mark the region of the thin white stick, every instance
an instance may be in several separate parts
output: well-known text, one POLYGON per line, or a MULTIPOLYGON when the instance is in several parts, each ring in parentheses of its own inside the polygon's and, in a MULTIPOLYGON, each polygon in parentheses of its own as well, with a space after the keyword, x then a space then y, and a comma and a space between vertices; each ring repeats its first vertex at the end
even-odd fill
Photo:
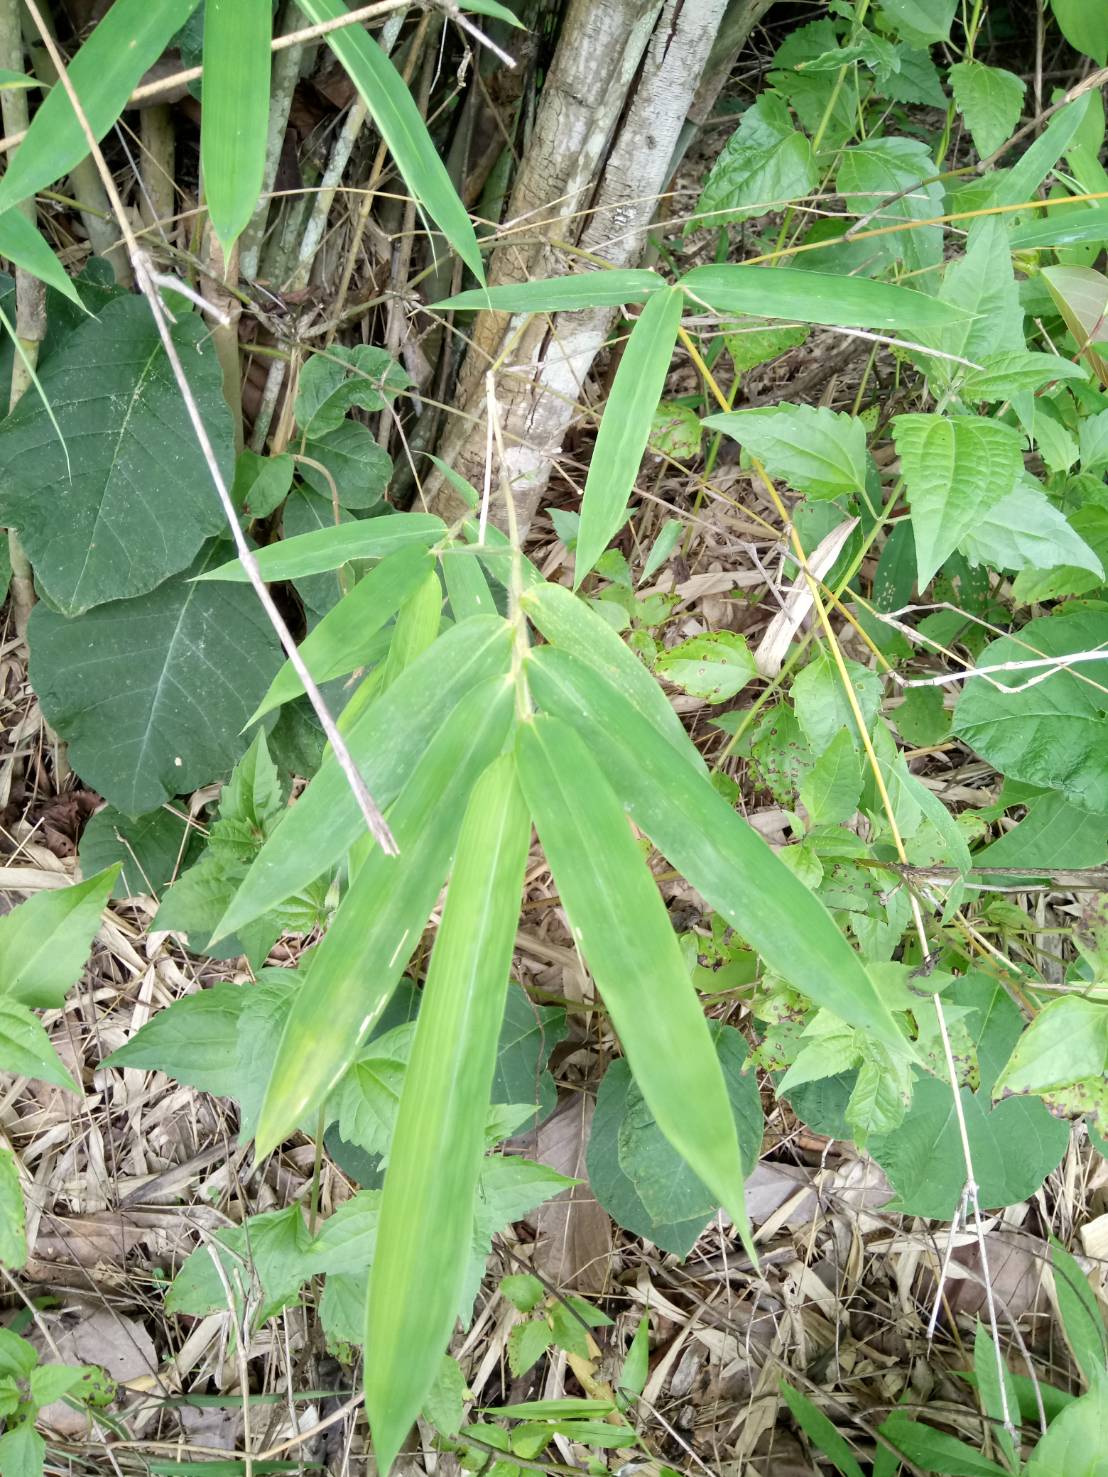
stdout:
POLYGON ((990 673, 1045 669, 1037 676, 1017 686, 993 683, 1000 691, 1015 693, 1023 692, 1047 679, 1057 672, 1074 665, 1108 660, 1108 649, 1096 649, 1088 651, 1065 654, 1053 658, 1029 659, 967 668, 959 672, 921 679, 905 679, 893 673, 894 680, 903 688, 931 687, 960 682, 976 677, 987 677, 990 673))
POLYGON ((174 342, 148 258, 138 244, 115 184, 59 51, 34 0, 26 0, 28 10, 53 61, 82 128, 111 203, 134 269, 136 282, 147 301, 205 461, 225 515, 240 560, 257 597, 311 703, 369 829, 386 855, 398 855, 398 848, 386 821, 373 799, 263 579, 257 561, 240 526, 231 497, 174 342))

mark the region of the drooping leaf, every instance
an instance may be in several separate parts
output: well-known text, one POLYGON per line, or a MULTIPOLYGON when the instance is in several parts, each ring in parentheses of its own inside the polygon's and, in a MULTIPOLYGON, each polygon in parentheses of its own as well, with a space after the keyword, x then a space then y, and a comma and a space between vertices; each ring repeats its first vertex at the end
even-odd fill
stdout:
MULTIPOLYGON (((241 732, 279 663, 280 647, 252 592, 197 582, 182 573, 142 597, 101 605, 70 621, 39 603, 29 624, 32 681, 47 719, 69 743, 72 764, 82 778, 126 814, 138 816, 227 773, 247 744, 241 732)), ((225 555, 226 546, 212 544, 192 569, 194 575, 225 555)))
MULTIPOLYGON (((417 662, 403 672, 386 692, 348 724, 341 724, 350 754, 380 807, 390 806, 410 776, 419 757, 443 724, 456 722, 456 705, 473 687, 509 667, 512 633, 507 622, 498 617, 468 622, 444 634, 417 662)), ((330 755, 262 850, 217 930, 220 938, 284 901, 335 863, 364 832, 364 821, 337 762, 330 755)))
POLYGON ((367 1408, 378 1464, 386 1472, 432 1387, 455 1319, 470 1252, 474 1197, 484 1145, 484 1131, 530 834, 530 821, 516 782, 514 757, 502 755, 474 785, 458 842, 456 861, 425 987, 385 1182, 367 1316, 365 1377, 367 1408))
POLYGON ((259 1154, 267 1153, 326 1096, 383 1010, 419 938, 449 865, 461 823, 461 805, 478 776, 503 745, 512 714, 512 691, 506 678, 494 678, 465 695, 452 721, 436 733, 387 815, 400 853, 393 858, 375 848, 360 866, 324 938, 312 956, 308 987, 298 994, 284 1029, 256 1133, 259 1154), (305 1059, 304 1042, 312 1042, 311 1054, 305 1059))
MULTIPOLYGON (((431 545, 446 532, 442 520, 432 515, 412 513, 366 519, 323 528, 259 549, 255 556, 262 576, 268 582, 298 579, 340 568, 343 564, 360 559, 381 559, 410 544, 431 545)), ((236 557, 201 575, 204 579, 247 584, 249 575, 236 557)))
POLYGON ((60 1008, 69 989, 77 983, 85 964, 105 906, 118 873, 114 866, 83 881, 61 889, 43 891, 27 899, 0 919, 0 994, 32 1008, 60 1008))
MULTIPOLYGON (((149 309, 141 298, 124 295, 73 332, 63 347, 48 359, 38 378, 66 444, 60 444, 47 410, 38 395, 26 394, 0 428, 0 515, 18 529, 41 585, 58 609, 73 616, 103 603, 144 594, 191 563, 205 540, 226 526, 211 478, 149 309)), ((231 481, 234 454, 230 417, 222 391, 222 373, 199 316, 182 315, 171 329, 223 473, 231 481)))
POLYGON ((818 498, 829 498, 864 490, 866 477, 866 427, 858 417, 815 406, 782 404, 708 416, 704 422, 707 427, 725 432, 765 465, 768 474, 785 482, 791 489, 818 498))
POLYGON ((1008 1094, 1034 1094, 1061 1113, 1086 1111, 1108 1129, 1108 1115, 1105 1111, 1104 1086, 1108 1068, 1108 1006, 1097 1000, 1066 996, 1048 1002, 1023 1033, 993 1088, 993 1098, 1006 1098, 1008 1094))
POLYGON ((949 71, 949 78, 958 111, 962 114, 978 154, 983 157, 992 153, 1014 132, 1019 119, 1026 85, 1021 78, 1008 71, 973 60, 968 60, 953 65, 949 71))
POLYGON ((1097 578, 1104 578, 1104 568, 1098 556, 1041 490, 1030 481, 1021 484, 978 518, 961 540, 960 547, 973 564, 983 563, 994 569, 1013 571, 1028 568, 1043 570, 1063 566, 1091 571, 1097 578))
POLYGON ((31 1077, 64 1088, 79 1095, 81 1090, 58 1058, 40 1021, 30 1009, 12 995, 0 995, 0 1070, 8 1074, 31 1077))
MULTIPOLYGON (((968 681, 955 709, 954 731, 984 758, 1011 779, 1060 791, 1073 805, 1100 813, 1108 812, 1108 749, 1105 744, 1108 698, 1104 691, 1104 677, 1108 657, 1054 672, 1030 688, 1024 684, 1047 668, 993 673, 990 683, 979 677, 968 681), (1093 683, 1081 680, 1086 673, 1093 683)), ((1006 636, 989 644, 979 656, 981 665, 1058 658, 1088 651, 1095 654, 1108 643, 1108 617, 1093 609, 1033 620, 1016 636, 1006 636)))
POLYGON ((290 490, 296 466, 293 457, 287 453, 274 456, 261 456, 249 449, 244 449, 236 459, 234 481, 230 490, 233 504, 248 517, 255 520, 268 516, 284 501, 290 490))
POLYGON ((107 866, 119 864, 119 875, 111 895, 119 900, 146 895, 157 899, 179 869, 195 860, 200 838, 198 832, 181 816, 164 807, 133 819, 112 806, 105 806, 90 819, 82 832, 79 845, 79 858, 83 873, 90 874, 107 866))
POLYGON ((632 330, 611 389, 596 438, 583 495, 574 570, 575 589, 592 568, 623 521, 670 364, 682 312, 683 294, 676 288, 649 298, 632 330))
POLYGON ((894 437, 911 506, 919 588, 923 589, 980 517, 1012 492, 1023 469, 1020 434, 1011 427, 983 417, 946 417, 935 414, 911 413, 894 418, 894 437))
POLYGON ((644 303, 654 294, 666 288, 666 280, 655 272, 644 269, 620 269, 607 271, 594 271, 512 284, 501 284, 467 290, 432 305, 438 311, 457 311, 489 309, 514 313, 524 313, 572 311, 594 307, 615 307, 632 303, 644 303))
POLYGON ((1089 267, 1060 265, 1044 268, 1041 275, 1083 358, 1091 365, 1103 384, 1108 384, 1108 363, 1096 346, 1108 342, 1108 277, 1089 267))
MULTIPOLYGON (((68 65, 68 75, 93 133, 99 141, 121 115, 130 93, 193 12, 198 0, 168 0, 153 6, 146 0, 116 0, 68 65)), ((89 153, 85 132, 62 85, 51 88, 34 118, 29 133, 11 159, 0 186, 0 211, 6 211, 65 175, 89 153)))
MULTIPOLYGON (((1010 248, 1001 217, 982 218, 972 224, 964 254, 946 266, 937 300, 963 313, 960 321, 945 325, 938 333, 925 325, 918 336, 921 342, 981 366, 987 356, 1006 351, 1024 351, 1023 313, 1012 265, 1010 248)), ((926 366, 930 377, 945 385, 965 370, 949 360, 929 359, 926 366)))
POLYGON ((13 207, 0 212, 0 255, 56 290, 78 306, 81 302, 77 289, 48 243, 22 212, 13 207))
MULTIPOLYGON (((482 281, 484 276, 481 253, 468 216, 412 96, 385 52, 360 25, 349 25, 329 32, 326 40, 356 86, 413 197, 438 226, 470 270, 482 281)), ((304 0, 301 9, 311 22, 320 23, 339 18, 349 11, 343 0, 304 0)))
POLYGON ((715 161, 702 190, 689 230, 705 225, 718 226, 760 215, 808 195, 816 186, 817 172, 811 143, 805 134, 795 128, 785 101, 773 92, 765 92, 744 111, 738 127, 715 161))
POLYGON ((1090 6, 1083 0, 1051 0, 1051 9, 1055 20, 1064 37, 1076 51, 1086 54, 1103 67, 1108 61, 1108 18, 1103 9, 1095 5, 1090 6))
MULTIPOLYGON (((625 1228, 684 1258, 717 1208, 717 1200, 662 1134, 631 1074, 627 1060, 619 1059, 610 1064, 601 1083, 588 1143, 587 1164, 590 1188, 610 1215, 625 1228)), ((742 1072, 747 1046, 737 1029, 717 1025, 712 1030, 732 1109, 745 1173, 752 1173, 762 1146, 763 1116, 753 1074, 742 1072)))
POLYGON ((749 1250, 750 1230, 744 1204, 741 1160, 723 1078, 701 1010, 661 899, 631 835, 622 808, 584 741, 568 724, 552 717, 540 717, 521 727, 519 738, 520 779, 574 931, 598 984, 644 1098, 664 1134, 723 1204, 749 1250))
POLYGON ((304 435, 313 438, 324 437, 337 431, 344 425, 347 412, 356 406, 370 412, 379 411, 410 383, 407 372, 385 349, 371 345, 360 344, 350 347, 334 346, 311 357, 300 372, 295 407, 296 425, 304 435))
MULTIPOLYGON (((348 674, 366 660, 369 640, 380 630, 423 579, 431 564, 425 547, 415 543, 387 556, 326 614, 301 643, 300 654, 317 683, 348 674)), ((285 662, 253 716, 255 721, 271 709, 302 694, 304 689, 290 661, 285 662)))
POLYGON ((1032 1454, 1025 1469, 1026 1477, 1082 1477, 1104 1477, 1103 1432, 1108 1421, 1108 1381, 1100 1381, 1096 1386, 1064 1409, 1053 1420, 1032 1454))
POLYGON ((593 754, 597 756, 635 822, 715 909, 790 983, 843 1018, 900 1050, 904 1039, 862 965, 824 908, 756 833, 727 804, 706 779, 673 762, 669 745, 598 676, 561 650, 540 648, 530 658, 530 680, 541 703, 568 722, 580 724, 593 754))
POLYGON ((799 322, 897 331, 914 336, 964 323, 967 315, 960 307, 911 289, 879 281, 797 269, 728 264, 697 266, 682 277, 679 284, 693 300, 727 316, 739 313, 764 318, 782 318, 799 322))
POLYGON ((967 371, 960 385, 960 391, 967 401, 985 400, 991 403, 1008 400, 1023 391, 1035 391, 1058 380, 1086 378, 1086 371, 1059 355, 1023 350, 1007 350, 981 357, 982 369, 967 371))
POLYGON ((263 182, 268 127, 273 7, 269 0, 206 0, 204 12, 204 69, 202 107, 201 158, 204 193, 213 227, 226 253, 252 218, 263 182))

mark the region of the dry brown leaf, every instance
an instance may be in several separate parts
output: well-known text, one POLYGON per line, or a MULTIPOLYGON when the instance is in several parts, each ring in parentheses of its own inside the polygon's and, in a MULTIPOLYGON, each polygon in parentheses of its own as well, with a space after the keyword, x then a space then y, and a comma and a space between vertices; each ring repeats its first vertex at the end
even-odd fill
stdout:
POLYGON ((536 1159, 561 1173, 582 1181, 541 1207, 533 1218, 537 1234, 534 1261, 537 1269, 560 1289, 594 1294, 604 1289, 609 1277, 612 1248, 612 1229, 609 1217, 596 1200, 588 1183, 585 1158, 595 1099, 580 1092, 567 1097, 537 1131, 536 1159))

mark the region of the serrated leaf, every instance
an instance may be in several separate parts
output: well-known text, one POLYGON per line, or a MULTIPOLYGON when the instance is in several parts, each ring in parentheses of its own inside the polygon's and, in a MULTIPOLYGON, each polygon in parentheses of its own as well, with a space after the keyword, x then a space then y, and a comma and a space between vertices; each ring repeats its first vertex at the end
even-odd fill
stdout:
POLYGON ((81 1090, 65 1068, 55 1052, 43 1027, 31 1010, 10 996, 0 995, 0 1069, 8 1073, 37 1079, 79 1094, 81 1090))
POLYGON ((514 758, 506 755, 496 760, 474 786, 458 840, 457 855, 426 983, 385 1181, 367 1317, 365 1382, 367 1410, 379 1464, 386 1471, 428 1394, 455 1321, 470 1252, 475 1193, 484 1145, 484 1133, 531 828, 516 779, 514 758))
MULTIPOLYGON (((968 681, 955 709, 954 731, 1002 773, 1012 779, 1061 791, 1071 802, 1085 810, 1108 813, 1108 749, 1105 744, 1105 718, 1108 713, 1108 696, 1104 691, 1105 664, 1095 660, 1070 670, 1061 669, 1029 688, 1024 685, 1035 672, 996 672, 989 683, 979 677, 968 681), (1081 673, 1091 676, 1093 683, 1083 681, 1081 673)), ((1092 609, 1032 621, 1016 636, 1002 638, 989 644, 978 658, 982 665, 1057 657, 1098 650, 1108 642, 1108 619, 1103 612, 1092 609)))
POLYGON ((580 727, 634 821, 727 922, 759 952, 774 971, 843 1018, 899 1049, 903 1038, 862 965, 824 908, 760 838, 729 806, 705 778, 673 763, 669 745, 595 674, 561 650, 541 648, 530 657, 530 681, 542 706, 580 727))
MULTIPOLYGON (((418 661, 404 671, 386 692, 348 724, 341 724, 350 754, 379 805, 388 807, 408 780, 421 754, 444 724, 455 722, 458 702, 476 685, 509 667, 512 636, 508 623, 498 617, 467 622, 444 634, 418 661)), ((364 821, 337 762, 329 755, 307 788, 266 843, 221 923, 216 936, 221 938, 274 907, 319 876, 365 833, 364 821)))
POLYGON ((748 326, 738 321, 721 325, 721 335, 736 372, 740 374, 763 363, 771 361, 789 349, 804 343, 810 334, 810 327, 803 325, 766 327, 748 326))
MULTIPOLYGON (((144 594, 190 564, 206 539, 224 529, 224 517, 150 310, 142 299, 126 295, 107 304, 97 317, 78 327, 44 366, 38 379, 66 445, 60 443, 40 397, 28 393, 0 427, 0 514, 18 529, 43 590, 64 614, 74 615, 106 602, 144 594), (172 486, 173 497, 155 496, 155 489, 172 486)), ((171 329, 224 476, 231 481, 234 454, 230 417, 222 390, 222 372, 204 326, 196 315, 182 315, 171 329)))
POLYGON ((643 1095, 661 1130, 727 1210, 749 1250, 750 1228, 745 1212, 740 1154, 723 1078, 701 1010, 662 901, 632 837, 621 806, 584 741, 569 725, 550 716, 520 726, 519 742, 520 780, 577 940, 594 975, 643 1095))
MULTIPOLYGON (((423 545, 411 545, 386 557, 354 586, 311 630, 298 650, 317 684, 351 672, 366 660, 370 641, 422 581, 431 567, 429 555, 423 545)), ((252 717, 254 722, 275 707, 302 695, 304 688, 290 661, 284 663, 252 717)))
POLYGON ((281 649, 252 592, 192 581, 192 576, 218 561, 226 547, 212 544, 189 572, 172 578, 145 596, 101 605, 70 621, 40 603, 33 610, 28 632, 32 680, 46 718, 69 743, 71 764, 86 782, 128 815, 141 815, 226 773, 246 746, 241 732, 277 667, 281 649))
POLYGON ((864 489, 866 476, 866 434, 863 422, 855 416, 807 405, 780 405, 708 416, 704 423, 707 427, 725 432, 765 465, 770 475, 786 482, 793 490, 818 498, 830 498, 864 489))
POLYGON ((249 222, 261 191, 265 167, 269 104, 273 7, 270 0, 204 0, 204 63, 201 134, 201 162, 204 193, 212 225, 226 253, 249 222))
MULTIPOLYGON (((947 266, 937 298, 951 308, 962 309, 962 319, 938 331, 924 327, 917 337, 924 343, 980 365, 985 356, 1003 351, 1022 351, 1025 347, 1023 324, 1024 315, 1013 270, 1008 239, 1001 218, 993 216, 974 221, 968 237, 966 252, 947 266)), ((944 384, 963 370, 949 361, 929 360, 928 375, 944 384)))
POLYGON ((772 92, 766 92, 744 111, 738 127, 714 162, 698 201, 694 218, 687 229, 708 225, 716 226, 768 213, 772 209, 805 196, 816 187, 817 173, 810 139, 795 128, 784 100, 772 92))
POLYGON ((902 286, 867 279, 789 268, 726 264, 695 267, 680 279, 680 285, 695 302, 706 304, 713 310, 729 316, 737 313, 835 326, 875 328, 917 336, 968 323, 968 313, 958 305, 902 286))
POLYGON ((933 414, 913 413, 895 417, 892 427, 911 507, 917 559, 917 582, 922 590, 982 515, 1012 492, 1023 469, 1020 434, 1010 427, 983 417, 946 417, 933 414))
MULTIPOLYGON (((358 90, 412 195, 437 224, 449 242, 480 282, 484 277, 482 259, 471 222, 409 90, 384 51, 360 25, 348 25, 328 33, 326 40, 358 90)), ((312 22, 321 23, 343 17, 349 9, 341 0, 304 0, 301 9, 312 22)))
POLYGON ((26 1420, 4 1432, 0 1437, 0 1469, 9 1477, 42 1477, 46 1454, 46 1444, 35 1428, 33 1421, 26 1420))
POLYGON ((248 988, 220 981, 209 988, 182 997, 152 1016, 132 1037, 103 1061, 102 1066, 161 1071, 189 1085, 217 1095, 236 1096, 237 1047, 236 1036, 238 1022, 247 1002, 248 988))
POLYGON ((578 588, 622 523, 650 433, 653 418, 669 369, 683 307, 683 294, 676 287, 650 297, 632 329, 611 388, 595 442, 583 495, 574 569, 574 587, 578 588))
MULTIPOLYGON (((944 194, 942 183, 933 179, 937 169, 925 143, 915 139, 894 137, 871 139, 844 149, 835 185, 853 213, 861 216, 877 210, 876 224, 887 225, 922 221, 942 214, 944 194)), ((866 241, 866 249, 875 251, 881 259, 891 263, 903 260, 910 271, 921 272, 934 269, 942 258, 942 226, 915 226, 911 229, 866 241)))
MULTIPOLYGON (((153 65, 196 7, 197 0, 167 0, 153 7, 145 0, 116 0, 88 38, 83 43, 66 69, 90 128, 98 141, 108 132, 122 112, 130 94, 145 72, 153 65)), ((59 179, 89 154, 87 136, 63 85, 51 87, 18 150, 11 157, 0 187, 0 211, 5 211, 59 179)))
POLYGON ((978 154, 982 157, 992 154, 1015 130, 1019 120, 1026 85, 1021 78, 1008 71, 973 60, 967 60, 951 66, 948 74, 958 111, 962 114, 978 154))
POLYGON ((1091 571, 1098 578, 1104 578, 1104 568, 1096 554, 1042 491, 1034 485, 1023 483, 985 512, 962 538, 959 547, 972 563, 1012 572, 1027 568, 1043 570, 1064 566, 1091 571))
POLYGON ((393 858, 374 848, 359 867, 325 937, 312 955, 307 988, 299 992, 284 1028, 255 1136, 259 1154, 267 1153, 326 1097, 379 1017, 418 941, 448 868, 462 820, 460 806, 479 775, 503 745, 512 715, 512 690, 506 678, 494 678, 465 695, 452 722, 441 728, 419 760, 387 816, 400 852, 393 858), (311 1042, 311 1056, 305 1057, 304 1043, 311 1042))
POLYGON ((82 882, 33 895, 0 919, 0 995, 32 1008, 60 1008, 69 989, 79 980, 117 875, 117 869, 112 867, 82 882))
POLYGON ((719 631, 692 637, 661 654, 656 664, 657 673, 690 694, 702 698, 711 703, 720 703, 733 697, 758 675, 756 664, 744 637, 732 631, 719 631))
POLYGON ((1058 355, 1025 350, 1004 350, 981 357, 981 369, 967 371, 959 385, 959 392, 968 401, 984 400, 992 403, 1007 400, 1024 391, 1035 391, 1059 380, 1088 378, 1081 367, 1058 355))

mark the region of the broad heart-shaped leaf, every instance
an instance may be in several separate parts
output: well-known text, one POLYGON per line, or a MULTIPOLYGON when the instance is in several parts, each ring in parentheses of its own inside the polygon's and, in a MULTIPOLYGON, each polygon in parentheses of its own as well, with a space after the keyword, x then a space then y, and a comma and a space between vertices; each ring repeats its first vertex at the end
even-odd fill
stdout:
POLYGON ((549 715, 520 726, 518 745, 521 782, 574 933, 599 988, 643 1096, 661 1130, 730 1215, 750 1255, 755 1258, 743 1194, 743 1169, 726 1087, 702 1011, 660 895, 631 834, 623 809, 585 742, 570 725, 549 715))
POLYGON ((502 755, 473 787, 458 841, 457 856, 424 990, 384 1187, 367 1315, 365 1381, 367 1410, 379 1469, 385 1473, 432 1387, 453 1328, 470 1254, 475 1192, 483 1154, 485 1128, 531 828, 517 782, 514 756, 502 755))
MULTIPOLYGON (((137 816, 227 773, 247 745, 241 732, 279 664, 278 642, 251 591, 192 581, 188 572, 172 578, 145 596, 104 605, 68 621, 41 603, 33 611, 28 630, 32 679, 46 718, 69 743, 71 763, 84 780, 124 813, 137 816)), ((196 573, 225 556, 226 546, 213 543, 189 573, 196 573)))
POLYGON ((350 409, 357 406, 369 411, 379 411, 410 383, 408 373, 386 350, 369 344, 350 347, 336 346, 312 357, 300 372, 295 408, 296 421, 301 432, 310 437, 322 437, 339 429, 350 409))
POLYGON ((81 1090, 60 1061, 38 1019, 29 1008, 10 996, 0 994, 0 1072, 42 1080, 79 1094, 81 1090))
POLYGON ((983 157, 993 152, 1014 132, 1019 119, 1026 85, 1022 79, 1010 72, 975 61, 969 60, 952 65, 948 74, 958 111, 962 114, 978 154, 983 157))
POLYGON ((213 227, 226 252, 251 219, 263 183, 268 126, 273 6, 270 0, 206 0, 204 15, 204 67, 202 109, 201 156, 204 193, 213 227))
MULTIPOLYGON (((473 227, 409 90, 383 50, 360 25, 348 25, 330 32, 325 38, 362 97, 409 190, 419 206, 426 211, 480 282, 484 279, 482 260, 473 227)), ((349 11, 343 0, 304 0, 301 9, 311 22, 320 23, 340 18, 349 11)))
MULTIPOLYGON (((420 757, 442 726, 456 723, 458 702, 475 686, 510 667, 512 633, 509 624, 498 616, 464 622, 444 634, 377 699, 348 725, 340 721, 350 754, 380 807, 389 806, 406 783, 420 757)), ((337 762, 329 755, 307 788, 266 843, 219 926, 216 937, 223 937, 283 902, 337 861, 365 832, 364 821, 337 762)))
POLYGON ((1019 485, 981 516, 961 540, 960 549, 975 564, 982 563, 994 569, 1016 571, 1026 568, 1044 570, 1065 566, 1088 570, 1102 579, 1105 570, 1096 554, 1039 487, 1032 481, 1019 485))
POLYGON ((96 812, 84 827, 79 844, 79 858, 82 874, 90 875, 110 865, 118 865, 119 872, 111 897, 121 900, 141 896, 158 898, 179 870, 193 863, 202 845, 199 833, 187 820, 167 807, 133 818, 109 805, 96 812))
MULTIPOLYGON (((955 709, 954 731, 981 756, 1009 778, 1059 791, 1070 801, 1085 810, 1108 813, 1108 696, 1105 692, 1108 652, 1103 659, 1056 671, 1032 687, 1023 687, 1038 670, 1001 672, 968 681, 955 709)), ((1004 637, 988 645, 978 659, 981 666, 1063 656, 1098 650, 1108 643, 1108 613, 1093 609, 1040 618, 1029 623, 1015 636, 1004 637)))
POLYGON ((574 569, 574 588, 580 585, 622 523, 651 430, 654 415, 668 373, 682 313, 683 295, 676 287, 650 297, 632 329, 601 419, 583 495, 574 569))
POLYGON ((283 1032, 255 1136, 259 1155, 267 1153, 326 1097, 379 1017, 418 941, 448 868, 461 825, 463 806, 475 781, 504 744, 513 711, 512 683, 508 677, 495 677, 465 695, 452 719, 437 731, 387 815, 400 853, 390 857, 375 848, 358 869, 325 937, 313 955, 306 987, 299 992, 283 1032))
POLYGON ((725 264, 699 266, 684 275, 679 284, 694 301, 724 315, 743 314, 764 318, 783 318, 808 323, 898 331, 915 336, 964 323, 968 314, 961 308, 908 288, 869 279, 789 268, 725 264))
POLYGON ((1108 1380, 1101 1380, 1098 1384, 1058 1414, 1051 1422, 1046 1433, 1040 1440, 1024 1469, 1026 1477, 1104 1477, 1106 1469, 1104 1446, 1104 1432, 1108 1425, 1108 1380))
POLYGON ((0 919, 0 995, 35 1008, 61 1008, 67 991, 79 980, 104 909, 119 871, 117 866, 70 886, 33 895, 0 919))
POLYGON ((371 430, 361 423, 346 419, 334 430, 317 438, 309 438, 297 465, 304 481, 318 494, 332 498, 332 481, 339 505, 349 509, 369 509, 381 504, 393 470, 392 461, 385 449, 379 446, 371 430))
POLYGON ((765 92, 743 112, 739 125, 715 161, 702 190, 689 230, 705 225, 717 226, 765 214, 771 209, 806 196, 816 187, 817 171, 810 140, 795 127, 784 99, 772 92, 765 92))
POLYGON ((666 280, 656 272, 644 269, 619 269, 606 271, 593 271, 513 284, 500 284, 485 288, 469 289, 432 305, 437 310, 491 310, 519 313, 575 311, 592 307, 615 307, 630 303, 645 303, 650 296, 666 288, 666 280))
MULTIPOLYGON (((224 518, 150 311, 141 297, 123 296, 107 304, 98 316, 79 327, 43 367, 39 381, 66 444, 62 445, 40 396, 28 393, 0 427, 0 516, 19 530, 42 589, 62 612, 73 616, 99 604, 144 594, 191 563, 204 540, 224 528, 224 518)), ((222 373, 205 327, 196 315, 183 315, 171 329, 224 475, 232 478, 234 451, 230 417, 222 391, 222 373)))
POLYGON ((580 726, 590 748, 636 824, 650 836, 659 850, 773 969, 810 998, 901 1052, 906 1042, 870 978, 826 910, 754 830, 735 813, 705 778, 674 762, 668 743, 595 673, 557 648, 538 648, 528 660, 529 679, 538 701, 567 721, 580 726))
MULTIPOLYGON (((684 1258, 716 1209, 715 1198, 662 1135, 631 1076, 627 1061, 619 1058, 608 1067, 600 1086, 586 1154, 589 1184, 600 1203, 621 1226, 684 1258)), ((736 1029, 715 1024, 711 1028, 734 1115, 744 1173, 752 1173, 760 1151, 763 1134, 763 1116, 754 1074, 742 1072, 747 1043, 736 1029)))
MULTIPOLYGON (((323 528, 257 550, 255 557, 261 574, 267 582, 293 580, 334 570, 353 560, 380 559, 410 544, 431 545, 447 532, 442 520, 432 515, 412 513, 375 517, 323 528)), ((247 583, 250 577, 236 556, 199 577, 207 580, 247 583)))
MULTIPOLYGON (((323 617, 300 645, 300 654, 317 683, 348 674, 366 660, 369 640, 381 629, 424 578, 431 567, 429 552, 421 545, 411 545, 387 557, 368 574, 323 617)), ((290 662, 285 661, 254 715, 255 721, 272 708, 303 694, 304 688, 290 662)))
POLYGON ((1012 492, 1023 469, 1020 433, 1013 428, 982 417, 947 417, 935 414, 911 413, 894 418, 894 437, 909 498, 916 548, 918 585, 921 591, 982 515, 1012 492))
POLYGON ((735 439, 750 454, 763 463, 770 475, 785 482, 792 490, 817 498, 830 498, 864 490, 866 475, 866 430, 860 418, 823 407, 783 404, 708 416, 703 424, 735 439))
MULTIPOLYGON (((99 141, 119 118, 129 95, 144 73, 153 65, 195 8, 198 0, 162 0, 155 6, 147 0, 116 0, 68 65, 68 74, 92 131, 99 141)), ((53 86, 35 116, 27 136, 12 157, 0 186, 0 211, 5 211, 63 176, 88 154, 88 140, 63 85, 53 86)))

